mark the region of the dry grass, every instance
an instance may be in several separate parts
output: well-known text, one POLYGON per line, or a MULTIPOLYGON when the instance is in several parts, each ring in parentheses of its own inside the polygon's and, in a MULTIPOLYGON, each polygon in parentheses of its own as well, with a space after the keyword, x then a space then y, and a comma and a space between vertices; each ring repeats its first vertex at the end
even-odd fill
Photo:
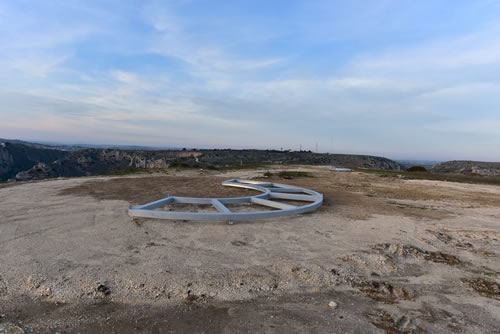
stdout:
MULTIPOLYGON (((439 207, 420 203, 403 203, 399 201, 421 201, 452 202, 460 206, 494 207, 500 205, 500 196, 495 193, 463 191, 449 187, 412 184, 396 178, 381 178, 376 175, 357 173, 345 173, 339 174, 328 171, 321 171, 315 170, 314 173, 294 174, 294 179, 289 179, 287 174, 279 174, 273 175, 272 181, 300 186, 318 191, 324 195, 324 204, 319 210, 323 212, 329 212, 353 219, 368 219, 374 215, 405 216, 414 218, 438 220, 450 217, 450 212, 439 207)), ((226 178, 207 175, 190 177, 180 176, 159 176, 102 180, 90 181, 74 187, 62 190, 60 195, 92 196, 100 200, 113 199, 141 204, 156 200, 171 195, 197 197, 225 197, 248 196, 258 193, 251 190, 221 186, 221 184, 226 178)), ((262 181, 270 181, 265 176, 262 181)))
MULTIPOLYGON (((129 178, 115 178, 107 180, 95 180, 86 182, 77 186, 65 189, 58 193, 62 195, 91 196, 100 200, 122 200, 133 203, 141 204, 160 199, 169 195, 195 197, 226 197, 249 196, 259 193, 252 190, 222 186, 221 182, 227 179, 221 177, 207 176, 202 177, 168 176, 153 176, 151 177, 129 178)), ((442 219, 448 216, 448 212, 440 210, 423 210, 417 207, 405 207, 388 203, 382 198, 395 195, 391 192, 393 184, 383 185, 374 185, 362 175, 348 175, 356 179, 347 181, 352 185, 360 184, 365 193, 356 188, 347 188, 341 183, 337 182, 335 174, 315 174, 317 177, 296 177, 292 180, 275 176, 272 181, 305 187, 323 193, 324 197, 324 204, 319 210, 323 212, 329 212, 337 214, 353 219, 367 219, 375 215, 400 215, 418 218, 435 219, 442 219), (371 195, 370 189, 378 189, 376 195, 371 195)), ((294 205, 302 205, 304 202, 293 202, 294 205)), ((262 181, 268 181, 264 177, 262 181)))
POLYGON ((476 291, 482 296, 498 300, 500 301, 500 284, 483 278, 477 278, 473 279, 463 278, 462 281, 467 283, 476 291))
POLYGON ((224 178, 210 177, 202 177, 160 176, 158 177, 124 178, 117 178, 101 181, 89 181, 77 186, 65 189, 58 193, 62 195, 91 196, 100 200, 122 200, 135 203, 145 203, 160 199, 171 195, 191 197, 227 197, 250 196, 259 193, 252 190, 232 187, 222 186, 221 182, 225 180, 224 178))

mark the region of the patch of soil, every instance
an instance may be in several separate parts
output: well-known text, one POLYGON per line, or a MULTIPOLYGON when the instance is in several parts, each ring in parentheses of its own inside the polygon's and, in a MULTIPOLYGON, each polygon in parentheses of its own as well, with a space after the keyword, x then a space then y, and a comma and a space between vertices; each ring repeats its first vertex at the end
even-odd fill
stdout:
POLYGON ((100 200, 122 200, 134 203, 143 204, 163 198, 169 195, 192 197, 230 197, 251 196, 261 193, 253 190, 226 186, 221 184, 227 178, 209 177, 191 177, 169 176, 163 176, 159 177, 123 178, 115 178, 107 180, 99 180, 89 181, 73 187, 64 189, 59 192, 59 195, 90 196, 100 200))
POLYGON ((499 241, 500 239, 500 232, 496 231, 488 230, 484 230, 480 231, 476 230, 457 230, 445 229, 444 231, 455 234, 460 238, 475 240, 488 240, 499 241))
POLYGON ((462 281, 469 284, 472 288, 482 296, 498 300, 500 301, 500 284, 483 278, 476 278, 472 279, 466 278, 461 278, 462 281))
POLYGON ((366 296, 370 298, 387 304, 391 304, 396 303, 402 300, 414 301, 415 297, 415 293, 410 289, 396 286, 386 282, 368 281, 362 281, 355 284, 360 291, 366 296))
MULTIPOLYGON (((196 297, 187 297, 184 303, 178 305, 138 304, 123 304, 109 300, 88 304, 51 304, 34 300, 11 304, 6 312, 6 322, 19 325, 26 333, 51 334, 58 332, 70 334, 118 333, 122 334, 143 333, 320 333, 354 333, 367 334, 372 333, 374 329, 368 320, 361 315, 373 309, 375 302, 349 293, 325 291, 319 293, 312 293, 257 298, 246 302, 239 301, 216 303, 200 304, 196 297), (334 310, 328 307, 328 303, 333 300, 339 304, 338 309, 334 310)), ((0 333, 2 327, 0 322, 0 333)))
POLYGON ((35 303, 27 304, 15 314, 11 315, 12 321, 17 322, 21 321, 25 324, 36 324, 38 328, 30 330, 26 328, 25 332, 32 333, 54 333, 59 332, 71 334, 116 333, 219 333, 229 318, 227 307, 215 307, 211 306, 201 307, 187 303, 176 307, 165 309, 144 305, 132 307, 128 305, 110 302, 100 303, 92 305, 69 305, 53 306, 48 303, 35 303))
MULTIPOLYGON (((259 193, 253 190, 224 186, 220 184, 228 178, 211 176, 196 176, 192 177, 178 176, 153 176, 149 177, 132 178, 128 177, 105 180, 91 180, 76 186, 61 190, 58 195, 91 196, 100 200, 122 200, 136 204, 142 204, 163 198, 169 195, 193 197, 228 197, 251 196, 259 193)), ((305 187, 323 193, 324 197, 323 205, 317 211, 326 212, 330 211, 352 219, 368 219, 374 215, 403 216, 430 219, 442 219, 448 217, 450 213, 440 210, 424 210, 412 208, 401 208, 387 203, 380 198, 372 197, 368 193, 358 192, 353 192, 351 188, 347 188, 342 184, 337 183, 337 177, 327 174, 329 177, 320 176, 313 178, 299 178, 291 180, 280 179, 275 181, 283 183, 305 187)), ((303 202, 293 204, 303 205, 303 202)))
POLYGON ((377 193, 372 193, 365 188, 370 186, 370 182, 365 182, 367 187, 359 186, 354 187, 351 185, 360 183, 366 176, 354 174, 348 175, 344 174, 339 176, 331 173, 324 175, 319 175, 314 178, 299 178, 292 180, 277 180, 278 183, 284 183, 303 187, 314 190, 323 194, 324 198, 323 205, 317 210, 334 212, 350 219, 365 220, 375 215, 400 216, 407 216, 422 219, 432 219, 436 220, 443 219, 449 216, 449 213, 443 210, 424 210, 416 208, 402 208, 388 203, 383 199, 388 196, 382 196, 377 193), (347 185, 344 178, 353 179, 347 185))
POLYGON ((455 256, 447 253, 441 252, 432 252, 424 251, 424 259, 427 260, 437 263, 442 263, 450 265, 457 265, 463 263, 455 256))
POLYGON ((481 250, 475 249, 471 251, 473 253, 480 256, 488 258, 492 258, 496 257, 496 254, 492 252, 481 250))
POLYGON ((159 209, 167 211, 172 211, 193 212, 210 212, 214 213, 218 211, 211 205, 209 204, 195 204, 175 203, 171 203, 163 207, 157 209, 159 209))
POLYGON ((448 234, 441 232, 437 231, 433 231, 428 229, 426 231, 433 235, 439 240, 445 243, 448 243, 454 239, 448 234))
POLYGON ((404 257, 408 256, 412 256, 416 258, 420 258, 437 263, 443 263, 449 265, 455 265, 462 264, 462 261, 456 256, 438 251, 439 252, 434 252, 421 249, 417 247, 409 245, 403 245, 392 243, 383 243, 372 246, 373 249, 381 251, 398 256, 404 257))

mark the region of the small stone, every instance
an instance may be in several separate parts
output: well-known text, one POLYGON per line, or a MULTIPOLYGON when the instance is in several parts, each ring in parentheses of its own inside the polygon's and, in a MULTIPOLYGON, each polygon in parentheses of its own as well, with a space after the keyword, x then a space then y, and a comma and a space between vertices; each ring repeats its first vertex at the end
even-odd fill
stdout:
POLYGON ((46 288, 48 289, 44 289, 41 294, 41 296, 47 297, 51 295, 52 293, 51 288, 46 288))
POLYGON ((328 307, 332 309, 336 309, 338 306, 338 304, 336 302, 332 301, 331 300, 328 304, 328 307))
POLYGON ((107 286, 103 284, 99 284, 97 288, 97 291, 102 293, 107 296, 107 295, 111 294, 111 289, 107 286))

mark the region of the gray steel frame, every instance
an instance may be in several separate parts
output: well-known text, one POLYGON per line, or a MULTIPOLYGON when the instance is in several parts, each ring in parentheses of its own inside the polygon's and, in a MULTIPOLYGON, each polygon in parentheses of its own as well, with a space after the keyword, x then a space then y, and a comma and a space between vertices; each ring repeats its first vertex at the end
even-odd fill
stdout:
POLYGON ((129 206, 128 212, 129 216, 136 217, 144 217, 161 219, 178 220, 217 221, 227 221, 231 223, 234 221, 244 221, 260 219, 265 219, 295 215, 316 210, 323 203, 323 195, 315 191, 305 188, 276 183, 257 181, 232 179, 223 182, 222 185, 256 190, 262 192, 262 194, 246 197, 222 198, 201 198, 170 196, 160 200, 135 207, 129 206), (218 213, 192 212, 168 211, 154 210, 172 203, 201 204, 207 204, 211 205, 217 209, 218 213), (242 212, 231 212, 224 204, 236 204, 238 203, 251 203, 279 209, 272 211, 242 212), (280 199, 309 202, 311 203, 301 206, 297 206, 285 203, 269 200, 271 199, 280 199))

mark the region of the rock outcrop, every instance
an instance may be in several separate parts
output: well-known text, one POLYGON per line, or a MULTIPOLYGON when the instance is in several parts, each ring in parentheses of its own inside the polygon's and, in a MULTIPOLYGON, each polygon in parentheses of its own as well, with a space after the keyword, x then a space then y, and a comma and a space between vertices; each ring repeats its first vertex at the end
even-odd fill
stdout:
POLYGON ((22 181, 36 179, 44 179, 52 177, 57 177, 57 175, 53 169, 49 166, 42 162, 41 162, 26 171, 23 171, 16 174, 16 180, 22 181))
POLYGON ((27 170, 40 163, 50 164, 54 161, 62 158, 68 155, 69 151, 53 149, 8 142, 0 142, 0 181, 10 179, 15 177, 17 173, 27 170))
POLYGON ((107 174, 118 170, 134 168, 160 169, 169 167, 171 163, 178 161, 183 161, 196 162, 198 157, 202 155, 202 152, 180 151, 133 151, 113 149, 84 149, 73 151, 61 159, 56 160, 49 163, 39 163, 28 169, 17 173, 15 179, 21 181, 35 179, 41 179, 53 177, 89 176, 92 175, 107 174))

